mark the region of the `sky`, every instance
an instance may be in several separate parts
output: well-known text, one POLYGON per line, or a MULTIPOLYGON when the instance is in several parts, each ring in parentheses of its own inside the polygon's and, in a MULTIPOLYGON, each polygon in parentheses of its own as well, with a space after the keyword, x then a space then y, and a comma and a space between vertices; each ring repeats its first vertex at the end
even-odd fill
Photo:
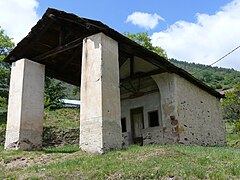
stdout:
MULTIPOLYGON (((27 35, 30 30, 42 16, 48 7, 54 8, 78 15, 78 16, 97 20, 99 20, 121 33, 126 32, 134 33, 141 32, 149 32, 153 45, 162 47, 166 51, 169 58, 190 62, 200 63, 209 65, 240 45, 240 0, 176 0, 123 0, 119 1, 105 0, 100 1, 94 0, 89 0, 85 1, 79 0, 0 0, 0 26, 5 30, 6 34, 13 38, 14 43, 18 43, 21 39, 27 35)), ((218 66, 232 68, 240 70, 240 48, 216 64, 218 66)))

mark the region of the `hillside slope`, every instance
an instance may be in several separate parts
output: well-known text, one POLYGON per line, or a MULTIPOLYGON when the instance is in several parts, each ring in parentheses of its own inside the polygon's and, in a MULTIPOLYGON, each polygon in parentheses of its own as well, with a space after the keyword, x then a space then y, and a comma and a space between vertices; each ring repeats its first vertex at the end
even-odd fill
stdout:
POLYGON ((223 68, 209 66, 201 64, 191 63, 190 63, 183 61, 179 61, 175 59, 170 59, 169 61, 175 65, 187 71, 191 74, 211 87, 218 90, 230 88, 234 86, 235 84, 240 83, 240 72, 233 69, 223 68))

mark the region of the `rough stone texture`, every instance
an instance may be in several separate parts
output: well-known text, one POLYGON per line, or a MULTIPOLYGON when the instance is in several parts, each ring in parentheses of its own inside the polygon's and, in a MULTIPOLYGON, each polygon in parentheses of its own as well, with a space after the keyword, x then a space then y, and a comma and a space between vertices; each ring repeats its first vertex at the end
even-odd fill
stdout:
POLYGON ((123 133, 122 134, 122 147, 124 148, 128 147, 131 143, 132 142, 131 137, 131 132, 125 132, 123 133))
POLYGON ((41 147, 42 143, 43 120, 44 110, 44 78, 45 69, 44 65, 42 65, 26 59, 22 59, 12 64, 10 85, 8 110, 7 125, 6 134, 5 149, 21 149, 25 150, 30 149, 35 149, 41 147))
POLYGON ((153 80, 154 79, 158 86, 160 94, 160 100, 162 116, 162 122, 163 126, 158 128, 151 128, 144 130, 144 137, 148 137, 148 138, 144 140, 144 144, 148 144, 150 142, 155 141, 155 144, 171 144, 178 143, 179 138, 178 129, 178 122, 174 119, 178 117, 177 105, 176 94, 176 80, 174 74, 166 73, 156 75, 152 76, 153 80), (158 137, 162 137, 162 140, 158 139, 158 137))
MULTIPOLYGON (((132 108, 143 106, 144 108, 144 119, 145 129, 142 130, 143 138, 143 144, 174 144, 178 143, 185 144, 208 145, 210 146, 219 145, 225 145, 225 130, 224 123, 222 119, 220 103, 219 99, 218 99, 177 75, 169 73, 164 73, 152 76, 159 88, 159 94, 153 93, 139 98, 122 101, 122 118, 125 113, 126 120, 130 118, 128 114, 132 108), (161 110, 162 126, 156 127, 148 127, 147 112, 154 110, 158 105, 161 110), (152 102, 151 106, 148 102, 152 102), (155 101, 159 99, 159 102, 155 101)), ((131 130, 130 119, 127 122, 127 126, 129 133, 131 130)))
POLYGON ((220 100, 199 88, 195 86, 183 78, 177 75, 174 75, 176 79, 176 96, 178 111, 178 117, 175 118, 178 122, 179 126, 178 130, 180 138, 179 141, 180 143, 189 144, 193 144, 211 146, 221 146, 226 144, 225 137, 225 126, 222 118, 222 114, 221 109, 220 100))
POLYGON ((171 128, 166 128, 158 126, 159 127, 152 127, 144 129, 143 130, 143 143, 144 145, 149 144, 157 144, 161 145, 172 144, 176 143, 177 139, 176 138, 172 138, 175 136, 174 133, 171 128))
POLYGON ((71 129, 60 129, 53 127, 45 127, 43 131, 43 147, 54 147, 70 145, 78 145, 79 143, 79 135, 80 131, 79 128, 71 129))
POLYGON ((122 139, 120 115, 120 98, 118 56, 118 43, 102 33, 99 33, 86 38, 85 38, 83 42, 81 88, 81 105, 80 120, 81 118, 80 127, 80 146, 82 150, 94 153, 103 153, 111 149, 122 148, 122 139))
POLYGON ((219 99, 218 99, 194 85, 188 81, 181 77, 175 74, 163 73, 164 74, 154 75, 153 77, 158 85, 160 91, 163 123, 163 127, 159 127, 144 129, 143 132, 144 144, 171 144, 176 143, 187 144, 206 145, 210 146, 219 145, 225 145, 225 127, 222 118, 220 103, 219 99))

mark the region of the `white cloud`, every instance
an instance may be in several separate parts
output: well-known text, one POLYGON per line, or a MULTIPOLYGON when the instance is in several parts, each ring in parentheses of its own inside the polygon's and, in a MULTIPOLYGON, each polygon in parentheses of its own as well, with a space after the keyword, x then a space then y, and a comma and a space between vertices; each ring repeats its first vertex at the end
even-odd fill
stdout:
POLYGON ((27 35, 33 25, 37 22, 38 18, 36 11, 38 4, 37 0, 0 0, 0 26, 5 30, 6 34, 13 38, 14 42, 16 43, 20 41, 21 39, 27 35))
POLYGON ((156 13, 152 14, 140 12, 135 12, 133 13, 127 17, 127 18, 126 22, 129 23, 129 22, 133 24, 142 28, 144 28, 148 30, 151 29, 155 28, 158 24, 160 20, 163 21, 164 21, 164 18, 163 18, 157 14, 156 13))
MULTIPOLYGON (((240 0, 233 0, 232 2, 226 5, 213 15, 203 14, 196 14, 197 21, 194 23, 183 21, 179 21, 170 26, 167 30, 160 32, 153 33, 152 38, 152 44, 160 46, 165 49, 169 57, 190 62, 194 62, 206 64, 210 64, 212 63, 239 45, 240 45, 240 0)), ((240 70, 240 49, 239 49, 233 53, 226 58, 215 65, 220 66, 226 67, 233 68, 240 70)))

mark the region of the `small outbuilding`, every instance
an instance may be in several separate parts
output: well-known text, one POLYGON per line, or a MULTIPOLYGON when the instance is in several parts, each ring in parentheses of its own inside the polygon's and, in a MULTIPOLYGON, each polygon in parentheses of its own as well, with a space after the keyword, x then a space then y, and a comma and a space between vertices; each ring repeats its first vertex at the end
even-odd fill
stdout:
POLYGON ((82 150, 94 153, 103 153, 109 150, 123 148, 135 143, 142 144, 191 144, 209 146, 220 146, 225 145, 225 128, 221 112, 220 100, 223 96, 194 77, 187 72, 175 66, 165 59, 150 51, 98 21, 78 17, 76 15, 53 9, 48 9, 31 31, 13 50, 4 60, 12 65, 5 149, 33 149, 41 147, 42 143, 44 100, 44 83, 45 75, 79 86, 81 91, 80 132, 80 146, 82 150))

